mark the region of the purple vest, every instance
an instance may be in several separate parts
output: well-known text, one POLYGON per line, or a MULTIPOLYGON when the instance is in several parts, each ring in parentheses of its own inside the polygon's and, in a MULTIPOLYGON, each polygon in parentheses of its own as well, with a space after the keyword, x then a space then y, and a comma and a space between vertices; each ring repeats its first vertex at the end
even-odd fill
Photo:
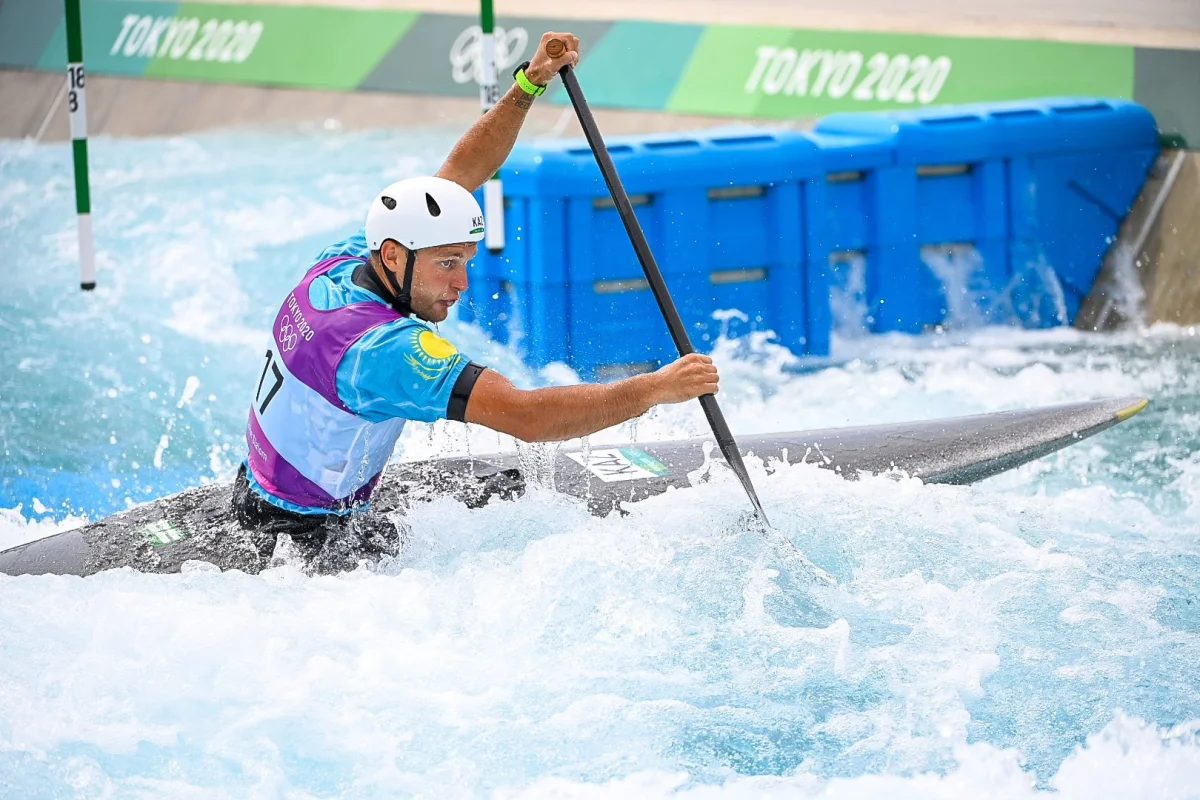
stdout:
POLYGON ((373 423, 351 412, 338 397, 336 385, 337 368, 349 347, 369 331, 385 323, 403 318, 390 307, 372 301, 353 303, 331 310, 316 310, 308 300, 311 282, 337 265, 362 259, 341 255, 316 263, 284 301, 272 328, 272 342, 250 411, 247 433, 249 467, 259 484, 274 496, 305 507, 339 511, 364 503, 370 496, 404 426, 403 418, 373 423))

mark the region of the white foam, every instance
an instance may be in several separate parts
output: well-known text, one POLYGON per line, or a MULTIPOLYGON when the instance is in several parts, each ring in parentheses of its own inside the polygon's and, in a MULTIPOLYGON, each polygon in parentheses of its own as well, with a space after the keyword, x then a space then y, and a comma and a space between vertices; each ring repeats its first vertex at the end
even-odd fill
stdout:
MULTIPOLYGON (((762 335, 717 343, 724 413, 738 435, 930 418, 1139 393, 1155 399, 1146 415, 1096 439, 974 487, 929 486, 897 474, 851 482, 809 465, 766 470, 756 458, 747 465, 784 544, 755 531, 741 485, 722 468, 695 477, 701 487, 670 492, 601 519, 544 488, 473 511, 445 498, 413 509, 410 546, 401 561, 335 578, 310 578, 288 565, 254 577, 190 564, 180 576, 115 571, 88 578, 0 576, 0 786, 15 796, 302 797, 1184 797, 1200 793, 1195 736, 1200 710, 1195 600, 1200 464, 1192 451, 1199 426, 1194 330, 1157 326, 1138 336, 983 328, 922 337, 837 335, 829 368, 818 372, 762 335)), ((383 182, 430 169, 449 136, 263 136, 96 143, 101 289, 81 300, 51 287, 0 325, 34 339, 11 363, 17 395, 4 450, 39 468, 86 457, 96 483, 133 494, 140 481, 194 460, 224 478, 241 457, 245 407, 271 314, 314 250, 347 233, 383 182), (52 397, 28 389, 71 381, 87 389, 52 397)), ((25 173, 0 193, 0 225, 13 224, 15 244, 67 275, 74 245, 66 147, 7 150, 25 173)), ((481 428, 441 423, 407 427, 397 458, 516 450, 513 440, 481 428)), ((530 387, 579 379, 563 364, 532 371, 473 327, 449 321, 441 329, 465 353, 530 387)), ((591 437, 591 444, 707 435, 697 404, 666 407, 591 437)), ((74 526, 31 471, 41 501, 0 512, 0 549, 74 526)), ((520 451, 531 470, 544 462, 549 446, 520 451)))
POLYGON ((12 508, 0 508, 0 551, 31 541, 80 526, 88 522, 87 518, 78 516, 64 516, 60 519, 44 516, 45 510, 38 510, 39 502, 34 506, 34 513, 40 515, 38 519, 24 517, 22 505, 12 508))
POLYGON ((946 773, 919 773, 911 775, 875 775, 824 781, 811 775, 756 777, 732 777, 721 783, 697 783, 685 772, 647 771, 598 783, 585 783, 557 777, 542 778, 527 788, 498 790, 493 796, 497 800, 604 800, 635 797, 645 800, 870 800, 881 797, 918 800, 959 800, 966 797, 1011 800, 1054 798, 1058 800, 1091 800, 1095 798, 1193 798, 1200 790, 1200 752, 1195 733, 1197 722, 1164 729, 1118 713, 1111 722, 1065 760, 1047 786, 1039 786, 1022 767, 1020 751, 998 749, 986 744, 963 745, 954 750, 955 766, 946 773))

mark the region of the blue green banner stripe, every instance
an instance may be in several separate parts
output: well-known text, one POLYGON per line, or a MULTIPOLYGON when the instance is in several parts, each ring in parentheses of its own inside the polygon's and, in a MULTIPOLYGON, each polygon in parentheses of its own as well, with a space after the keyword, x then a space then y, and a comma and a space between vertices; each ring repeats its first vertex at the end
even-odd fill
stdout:
MULTIPOLYGON (((1200 52, 1044 41, 631 21, 593 21, 496 16, 497 67, 503 82, 516 64, 528 58, 544 30, 571 30, 581 37, 583 58, 578 72, 595 106, 786 119, 834 112, 1057 95, 1100 94, 1143 101, 1168 130, 1200 138, 1200 52)), ((90 74, 158 77, 209 82, 475 96, 479 17, 385 9, 352 9, 312 5, 82 0, 84 46, 90 74)), ((0 0, 0 67, 61 71, 67 62, 63 6, 53 0, 0 0)), ((566 102, 558 86, 546 96, 551 102, 566 102)))

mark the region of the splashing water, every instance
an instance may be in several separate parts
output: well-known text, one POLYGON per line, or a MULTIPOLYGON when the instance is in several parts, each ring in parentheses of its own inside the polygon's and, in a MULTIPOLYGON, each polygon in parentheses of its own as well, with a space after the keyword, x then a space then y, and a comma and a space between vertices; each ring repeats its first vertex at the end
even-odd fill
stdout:
MULTIPOLYGON (((312 579, 284 566, 255 577, 197 569, 169 577, 117 571, 88 578, 0 576, 0 795, 19 797, 948 797, 1183 797, 1200 795, 1200 552, 1200 342, 1190 328, 1101 337, 1063 329, 1032 332, 992 327, 924 337, 837 337, 835 367, 813 372, 762 334, 718 342, 722 405, 733 431, 746 434, 938 417, 1142 392, 1154 399, 1149 411, 1100 437, 974 487, 946 487, 883 476, 849 483, 815 467, 749 468, 776 529, 836 582, 824 584, 747 525, 746 500, 736 480, 719 470, 701 488, 669 492, 602 520, 541 485, 522 498, 472 511, 445 498, 413 510, 411 546, 400 565, 312 579)), ((294 131, 94 143, 94 192, 101 286, 93 295, 76 291, 68 148, 0 142, 0 250, 7 273, 0 318, 9 346, 0 351, 0 548, 190 485, 228 478, 240 458, 245 411, 270 318, 284 293, 323 245, 353 229, 380 184, 432 169, 453 141, 449 132, 344 134, 294 131)), ((397 453, 403 459, 514 448, 492 431, 444 424, 408 428, 397 453)), ((574 378, 560 365, 535 374, 474 328, 448 321, 441 328, 465 352, 528 385, 574 378)), ((640 440, 703 434, 703 414, 690 405, 659 408, 636 423, 640 440)), ((591 437, 593 446, 632 438, 629 425, 591 437)))
POLYGON ((856 251, 847 251, 830 255, 831 284, 830 293, 830 309, 835 328, 843 336, 861 336, 869 333, 874 321, 870 313, 867 297, 866 257, 864 253, 856 251))
POLYGON ((945 327, 960 329, 977 328, 987 324, 1020 324, 1036 328, 1065 325, 1069 319, 1064 292, 1057 275, 1042 252, 1018 266, 1003 286, 997 287, 990 283, 982 254, 970 243, 921 247, 921 260, 940 282, 946 306, 945 327))

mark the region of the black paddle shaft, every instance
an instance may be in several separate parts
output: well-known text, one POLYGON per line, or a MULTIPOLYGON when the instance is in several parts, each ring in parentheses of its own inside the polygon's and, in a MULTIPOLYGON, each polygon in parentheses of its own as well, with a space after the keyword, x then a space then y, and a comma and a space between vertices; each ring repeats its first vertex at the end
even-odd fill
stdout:
MULTIPOLYGON (((570 64, 561 68, 560 74, 568 94, 622 221, 641 264, 643 271, 669 329, 678 352, 682 357, 695 351, 664 280, 575 75, 570 64)), ((736 443, 714 396, 709 394, 698 398, 721 451, 727 462, 739 478, 757 513, 764 523, 769 524, 751 481, 736 443)))

